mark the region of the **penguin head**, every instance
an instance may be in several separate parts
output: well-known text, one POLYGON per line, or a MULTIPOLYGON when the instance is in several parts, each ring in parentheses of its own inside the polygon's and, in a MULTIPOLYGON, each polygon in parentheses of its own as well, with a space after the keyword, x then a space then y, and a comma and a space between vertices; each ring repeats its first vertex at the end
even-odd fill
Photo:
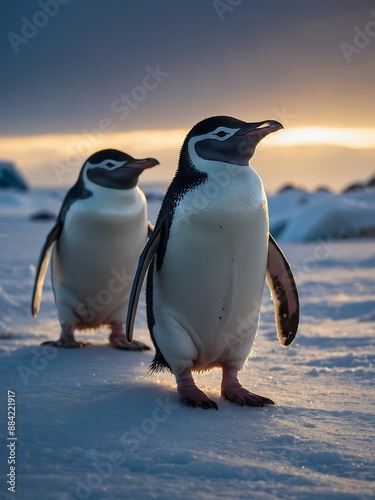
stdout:
POLYGON ((183 145, 182 152, 187 149, 191 160, 196 168, 200 170, 199 165, 202 165, 202 161, 221 162, 227 164, 246 166, 253 155, 257 145, 261 140, 269 134, 283 128, 282 124, 274 120, 268 120, 259 122, 249 123, 227 116, 215 116, 203 120, 194 126, 188 134, 183 145))
POLYGON ((120 151, 112 149, 107 149, 98 152, 89 157, 83 166, 81 171, 81 175, 86 185, 90 183, 103 187, 113 189, 122 190, 134 188, 137 185, 140 174, 145 170, 159 164, 157 160, 153 158, 139 159, 135 159, 129 155, 120 151))

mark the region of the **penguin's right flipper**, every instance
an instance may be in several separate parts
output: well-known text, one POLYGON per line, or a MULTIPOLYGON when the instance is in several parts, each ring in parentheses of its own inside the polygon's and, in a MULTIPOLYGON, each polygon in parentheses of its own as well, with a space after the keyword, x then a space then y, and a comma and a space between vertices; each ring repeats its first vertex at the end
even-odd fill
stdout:
POLYGON ((51 247, 53 243, 57 240, 61 233, 63 225, 61 218, 58 221, 47 235, 45 242, 41 250, 36 274, 35 278, 33 291, 32 298, 32 315, 36 317, 41 305, 42 294, 45 278, 50 260, 51 252, 51 247))
POLYGON ((136 312, 139 300, 140 293, 145 276, 158 248, 162 238, 162 232, 164 225, 164 221, 158 221, 151 236, 150 237, 139 259, 136 273, 134 279, 130 295, 128 309, 126 325, 126 333, 128 341, 131 342, 133 338, 133 334, 136 312))

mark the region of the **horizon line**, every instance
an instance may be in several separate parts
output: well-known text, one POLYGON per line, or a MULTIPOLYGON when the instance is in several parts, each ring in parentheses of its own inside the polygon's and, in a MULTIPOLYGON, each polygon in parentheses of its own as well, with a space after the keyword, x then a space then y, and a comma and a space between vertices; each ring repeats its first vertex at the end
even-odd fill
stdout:
MULTIPOLYGON (((120 149, 124 147, 141 151, 145 148, 152 148, 157 151, 177 148, 179 151, 188 131, 177 127, 176 129, 142 129, 131 131, 107 131, 96 129, 84 130, 80 133, 64 133, 42 134, 15 136, 0 136, 0 144, 1 156, 13 156, 13 152, 27 147, 28 154, 37 152, 45 157, 46 153, 50 156, 56 155, 56 161, 67 152, 75 152, 80 156, 88 155, 96 149, 104 149, 109 146, 120 149)), ((320 145, 356 149, 375 149, 375 128, 369 127, 328 127, 306 126, 285 129, 267 137, 262 141, 262 147, 267 148, 320 145)))

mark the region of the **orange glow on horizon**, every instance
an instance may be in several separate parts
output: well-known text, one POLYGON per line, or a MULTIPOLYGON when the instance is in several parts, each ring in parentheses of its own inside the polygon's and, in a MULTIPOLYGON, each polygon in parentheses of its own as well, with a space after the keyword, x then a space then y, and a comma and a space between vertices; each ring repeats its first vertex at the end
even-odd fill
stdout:
MULTIPOLYGON (((27 160, 27 164, 38 164, 41 160, 58 161, 70 154, 75 154, 85 159, 94 152, 106 148, 115 148, 128 151, 132 154, 144 154, 148 151, 174 150, 178 152, 187 133, 186 129, 160 129, 158 130, 143 130, 108 133, 64 134, 54 134, 35 136, 0 137, 0 159, 21 161, 21 158, 27 160)), ((375 149, 375 128, 301 127, 282 130, 269 136, 262 141, 262 146, 266 148, 299 146, 308 145, 324 145, 357 149, 375 149)))
MULTIPOLYGON (((12 161, 21 169, 34 185, 70 185, 74 182, 85 160, 92 154, 102 149, 111 148, 122 150, 137 158, 155 156, 160 162, 158 169, 153 169, 145 175, 145 179, 163 182, 170 180, 176 169, 181 146, 188 131, 184 129, 160 129, 103 133, 97 131, 78 134, 55 134, 35 136, 0 137, 0 161, 12 161)), ((375 149, 375 128, 298 127, 284 130, 271 134, 262 141, 259 147, 275 156, 277 162, 282 148, 286 154, 288 149, 296 148, 295 154, 303 154, 301 146, 317 146, 317 153, 323 154, 320 174, 314 165, 314 173, 306 167, 297 173, 288 159, 284 159, 285 163, 276 177, 270 169, 264 183, 273 189, 285 181, 277 179, 293 179, 297 182, 313 185, 325 178, 334 185, 348 183, 353 177, 353 162, 343 167, 339 148, 371 154, 371 149, 375 149), (324 149, 318 146, 329 146, 337 148, 337 165, 330 155, 330 173, 324 164, 324 149), (340 176, 334 174, 336 164, 340 176)), ((367 162, 356 166, 356 170, 372 171, 372 161, 367 157, 367 162)), ((263 174, 267 171, 267 164, 260 163, 263 174)))
POLYGON ((351 148, 354 149, 371 149, 375 148, 375 128, 350 128, 316 127, 299 127, 295 128, 285 129, 279 133, 272 135, 267 143, 267 146, 278 147, 289 147, 305 145, 322 145, 351 148))

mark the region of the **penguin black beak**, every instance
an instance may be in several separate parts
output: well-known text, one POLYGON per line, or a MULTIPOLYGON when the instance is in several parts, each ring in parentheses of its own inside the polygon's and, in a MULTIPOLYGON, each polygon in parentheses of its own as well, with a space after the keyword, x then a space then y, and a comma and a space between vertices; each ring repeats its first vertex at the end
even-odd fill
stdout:
POLYGON ((273 120, 267 120, 265 121, 252 123, 248 123, 242 127, 235 135, 242 136, 247 136, 256 137, 259 141, 271 133, 275 132, 284 128, 282 124, 277 121, 273 120))
POLYGON ((152 158, 147 158, 145 159, 141 159, 139 160, 135 159, 125 164, 127 165, 124 166, 131 168, 137 169, 139 170, 143 170, 154 167, 154 166, 159 165, 159 163, 156 159, 152 158))

